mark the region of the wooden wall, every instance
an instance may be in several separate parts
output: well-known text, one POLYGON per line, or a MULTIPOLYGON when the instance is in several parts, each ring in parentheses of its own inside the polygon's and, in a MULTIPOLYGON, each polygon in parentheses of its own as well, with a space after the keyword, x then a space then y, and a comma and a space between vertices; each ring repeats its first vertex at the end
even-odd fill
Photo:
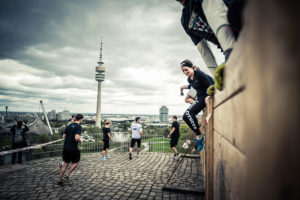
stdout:
POLYGON ((300 166, 300 132, 298 126, 300 119, 300 29, 300 9, 294 1, 262 1, 254 0, 249 2, 245 14, 246 25, 232 54, 226 65, 224 89, 216 92, 208 107, 208 114, 213 113, 206 128, 205 172, 206 188, 206 199, 300 199, 300 186, 299 182, 300 166))

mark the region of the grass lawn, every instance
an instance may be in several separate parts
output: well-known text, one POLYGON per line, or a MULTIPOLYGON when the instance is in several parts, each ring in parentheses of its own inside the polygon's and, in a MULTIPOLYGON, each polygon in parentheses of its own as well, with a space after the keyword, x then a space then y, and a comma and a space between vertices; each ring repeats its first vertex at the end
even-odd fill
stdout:
POLYGON ((148 142, 149 146, 150 153, 151 152, 160 152, 171 153, 172 151, 170 147, 170 138, 156 137, 153 138, 145 139, 144 138, 143 142, 148 142))

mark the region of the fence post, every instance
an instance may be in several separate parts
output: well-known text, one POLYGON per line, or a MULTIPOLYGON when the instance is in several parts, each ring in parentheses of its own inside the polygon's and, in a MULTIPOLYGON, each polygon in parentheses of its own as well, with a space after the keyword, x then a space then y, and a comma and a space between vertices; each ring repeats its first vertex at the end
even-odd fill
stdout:
POLYGON ((165 153, 164 142, 164 137, 162 136, 163 149, 164 154, 165 153))

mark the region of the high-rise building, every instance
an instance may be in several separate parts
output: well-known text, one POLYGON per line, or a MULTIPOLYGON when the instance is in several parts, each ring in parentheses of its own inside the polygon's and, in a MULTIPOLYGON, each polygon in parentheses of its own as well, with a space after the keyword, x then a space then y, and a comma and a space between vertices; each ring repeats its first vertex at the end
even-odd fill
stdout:
POLYGON ((48 112, 48 119, 51 120, 55 120, 56 118, 56 110, 50 110, 52 111, 48 112))
POLYGON ((161 122, 168 122, 168 108, 166 106, 162 106, 159 111, 160 115, 159 113, 159 118, 161 122))
POLYGON ((95 124, 97 127, 101 127, 101 82, 105 80, 105 67, 103 66, 104 62, 102 62, 102 36, 101 38, 100 55, 99 59, 98 66, 96 66, 96 72, 95 79, 98 83, 98 89, 97 102, 96 119, 95 124))
POLYGON ((58 114, 57 119, 60 120, 67 120, 71 118, 70 112, 67 110, 65 110, 59 113, 58 114))

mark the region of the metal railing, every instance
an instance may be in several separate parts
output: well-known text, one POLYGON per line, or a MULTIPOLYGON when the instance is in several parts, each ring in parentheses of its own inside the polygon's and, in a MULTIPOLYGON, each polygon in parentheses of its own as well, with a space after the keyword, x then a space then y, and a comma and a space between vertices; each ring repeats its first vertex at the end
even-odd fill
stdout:
MULTIPOLYGON (((169 146, 170 140, 169 138, 165 138, 162 136, 143 136, 141 140, 141 152, 163 152, 167 153, 171 150, 169 146)), ((63 143, 48 145, 39 149, 32 150, 32 159, 44 158, 62 155, 63 143)), ((103 142, 100 135, 93 135, 91 140, 87 140, 80 144, 79 143, 79 148, 82 153, 90 153, 101 152, 103 148, 103 142)), ((109 152, 128 152, 130 145, 130 137, 125 140, 115 140, 114 142, 110 142, 109 152)), ((135 145, 135 149, 138 147, 135 145)))
MULTIPOLYGON (((160 135, 152 135, 150 136, 143 136, 141 139, 141 152, 153 152, 172 153, 172 150, 170 146, 170 138, 166 138, 160 135)), ((62 140, 61 142, 44 146, 38 149, 34 149, 23 152, 23 160, 31 160, 45 158, 53 157, 62 156, 63 145, 64 145, 62 140)), ((103 148, 103 144, 102 137, 99 133, 94 135, 83 135, 84 142, 78 145, 81 153, 90 153, 101 152, 103 148)), ((110 142, 109 152, 129 152, 130 143, 131 139, 127 135, 124 137, 114 137, 115 142, 110 142)), ((183 153, 187 151, 181 147, 185 141, 179 139, 178 143, 177 148, 180 153, 183 153)), ((5 155, 3 164, 9 164, 11 159, 11 155, 5 155)), ((135 151, 137 147, 135 144, 134 151, 135 151)))

